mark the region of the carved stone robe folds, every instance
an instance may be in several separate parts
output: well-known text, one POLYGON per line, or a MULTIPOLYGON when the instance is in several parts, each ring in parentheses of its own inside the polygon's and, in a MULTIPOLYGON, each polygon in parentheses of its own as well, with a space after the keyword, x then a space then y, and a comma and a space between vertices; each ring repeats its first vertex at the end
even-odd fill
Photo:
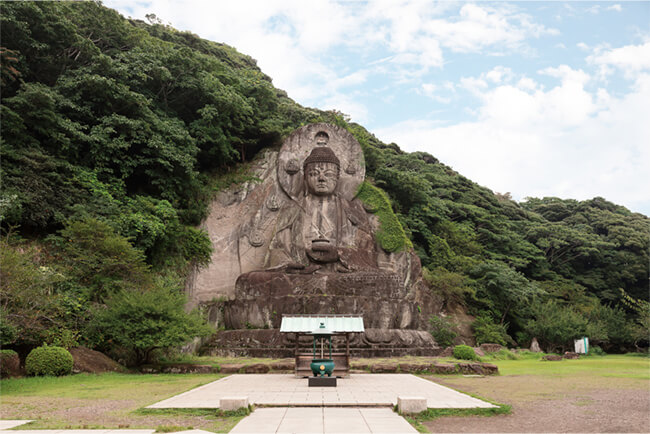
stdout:
POLYGON ((343 272, 377 268, 376 249, 368 216, 358 199, 349 201, 337 195, 328 197, 306 196, 299 203, 292 201, 285 202, 276 224, 275 236, 271 241, 264 268, 274 268, 291 263, 297 263, 308 266, 310 262, 307 253, 311 248, 311 241, 318 238, 327 238, 337 249, 339 258, 337 270, 343 272))

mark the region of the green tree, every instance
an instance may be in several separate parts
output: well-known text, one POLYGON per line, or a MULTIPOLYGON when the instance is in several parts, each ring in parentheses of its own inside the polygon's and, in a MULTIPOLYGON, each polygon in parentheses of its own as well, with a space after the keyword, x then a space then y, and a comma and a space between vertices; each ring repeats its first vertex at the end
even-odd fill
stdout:
POLYGON ((183 307, 186 301, 185 296, 176 289, 163 285, 157 285, 148 290, 123 290, 108 297, 105 304, 96 308, 87 332, 97 343, 99 347, 109 352, 114 351, 115 347, 132 352, 134 364, 140 364, 150 361, 154 350, 177 346, 187 342, 195 337, 209 335, 213 331, 196 312, 186 313, 183 307))
POLYGON ((559 349, 561 353, 572 347, 574 339, 585 336, 588 330, 588 320, 580 313, 569 306, 562 306, 553 300, 549 300, 543 303, 537 302, 531 309, 533 317, 527 321, 525 328, 528 334, 539 339, 541 345, 549 352, 553 352, 559 349))
POLYGON ((0 327, 2 334, 2 345, 13 344, 35 346, 40 344, 44 341, 49 330, 54 329, 66 329, 65 311, 62 305, 62 297, 57 291, 57 286, 65 277, 55 269, 42 263, 42 252, 38 248, 27 245, 13 245, 4 240, 0 244, 0 327))
POLYGON ((127 239, 117 234, 111 226, 97 219, 88 218, 83 220, 70 222, 65 228, 60 231, 60 236, 51 238, 52 242, 58 247, 63 254, 60 259, 69 266, 69 273, 84 290, 89 300, 99 302, 109 295, 124 289, 144 289, 151 288, 154 284, 154 279, 142 253, 131 245, 127 239))

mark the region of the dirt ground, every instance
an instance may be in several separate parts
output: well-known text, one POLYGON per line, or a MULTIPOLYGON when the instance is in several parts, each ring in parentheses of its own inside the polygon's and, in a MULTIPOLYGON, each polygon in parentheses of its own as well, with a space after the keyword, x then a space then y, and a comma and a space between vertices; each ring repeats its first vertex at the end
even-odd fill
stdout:
POLYGON ((444 417, 423 423, 430 432, 623 432, 650 433, 650 385, 647 380, 628 378, 604 378, 597 382, 584 383, 584 379, 575 379, 563 377, 511 376, 500 376, 496 377, 471 378, 461 377, 447 378, 435 377, 434 381, 453 388, 485 397, 512 406, 512 414, 487 417, 476 416, 454 417, 444 417))

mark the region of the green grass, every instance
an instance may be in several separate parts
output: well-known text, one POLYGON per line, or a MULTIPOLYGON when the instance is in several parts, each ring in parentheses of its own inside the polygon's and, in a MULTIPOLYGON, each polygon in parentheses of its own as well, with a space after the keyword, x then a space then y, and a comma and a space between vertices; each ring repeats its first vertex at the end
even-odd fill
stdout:
POLYGON ((224 364, 243 364, 247 365, 259 363, 265 363, 265 364, 277 362, 283 360, 282 358, 258 358, 228 357, 206 356, 196 356, 187 354, 184 354, 173 357, 161 359, 160 364, 166 364, 181 363, 205 365, 214 366, 212 367, 220 366, 224 364))
POLYGON ((94 374, 81 374, 59 377, 29 377, 1 380, 0 384, 4 398, 15 396, 53 397, 83 399, 129 399, 148 398, 154 402, 161 396, 171 392, 181 393, 195 387, 211 382, 224 376, 220 374, 144 374, 140 375, 136 374, 107 373, 98 375, 94 374))
POLYGON ((612 376, 628 378, 650 379, 650 358, 637 356, 632 354, 611 355, 592 357, 584 357, 574 360, 565 360, 553 362, 534 359, 504 360, 495 360, 491 362, 497 365, 502 376, 523 375, 557 376, 561 377, 586 375, 587 376, 600 376, 605 377, 612 376))

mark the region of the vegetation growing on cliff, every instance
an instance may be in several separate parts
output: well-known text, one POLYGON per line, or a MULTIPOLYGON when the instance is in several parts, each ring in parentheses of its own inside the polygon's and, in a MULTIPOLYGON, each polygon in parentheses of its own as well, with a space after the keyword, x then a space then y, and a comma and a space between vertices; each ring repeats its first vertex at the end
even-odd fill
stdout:
POLYGON ((631 319, 641 320, 644 310, 630 308, 648 300, 648 218, 600 198, 580 202, 555 198, 530 199, 520 204, 475 184, 426 153, 403 153, 396 144, 384 144, 358 124, 349 123, 343 114, 301 107, 272 85, 271 79, 258 69, 254 60, 231 48, 167 26, 123 19, 118 13, 93 2, 0 2, 2 42, 1 88, 2 94, 0 218, 3 230, 0 299, 1 308, 0 335, 3 344, 36 346, 41 343, 75 339, 92 346, 102 346, 101 338, 87 333, 92 306, 101 306, 118 294, 139 289, 180 291, 187 271, 210 260, 210 240, 194 227, 205 217, 209 201, 220 176, 230 173, 265 147, 276 146, 291 130, 310 122, 330 122, 348 129, 360 142, 365 154, 367 178, 359 195, 378 211, 383 231, 379 241, 388 250, 395 251, 412 244, 426 269, 425 277, 432 287, 482 319, 476 330, 490 330, 488 320, 524 346, 537 330, 548 303, 571 309, 573 315, 601 328, 588 330, 606 346, 628 346, 640 336, 631 319), (620 330, 635 329, 614 336, 613 323, 620 330), (623 305, 624 294, 633 301, 623 305), (47 335, 52 328, 58 336, 47 335))

